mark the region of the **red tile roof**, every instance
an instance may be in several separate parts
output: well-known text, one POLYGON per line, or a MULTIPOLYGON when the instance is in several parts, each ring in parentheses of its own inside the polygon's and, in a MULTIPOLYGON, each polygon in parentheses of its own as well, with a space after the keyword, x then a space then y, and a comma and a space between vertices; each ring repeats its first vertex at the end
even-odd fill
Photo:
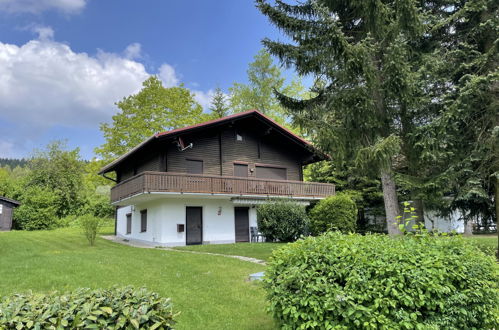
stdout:
POLYGON ((157 133, 135 147, 112 162, 102 168, 99 173, 100 174, 106 173, 112 171, 116 165, 117 165, 129 156, 152 140, 165 137, 172 136, 183 133, 218 125, 238 119, 249 117, 256 117, 273 126, 279 130, 284 134, 296 142, 310 148, 315 149, 311 143, 300 137, 288 129, 282 126, 272 119, 257 110, 253 109, 248 111, 234 114, 221 118, 212 120, 189 126, 168 131, 157 133))

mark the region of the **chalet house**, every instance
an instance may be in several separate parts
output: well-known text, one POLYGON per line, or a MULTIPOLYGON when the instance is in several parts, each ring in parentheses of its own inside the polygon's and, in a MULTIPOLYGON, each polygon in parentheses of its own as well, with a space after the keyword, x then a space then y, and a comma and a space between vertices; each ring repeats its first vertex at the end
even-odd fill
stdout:
POLYGON ((304 204, 334 194, 334 185, 322 183, 303 182, 302 166, 328 158, 316 149, 312 145, 256 110, 252 110, 199 124, 156 134, 101 169, 100 175, 115 171, 117 184, 111 189, 111 202, 117 207, 116 218, 116 233, 119 237, 146 242, 156 245, 171 246, 197 244, 248 242, 250 238, 251 228, 257 226, 256 207, 272 198, 289 198, 304 204))

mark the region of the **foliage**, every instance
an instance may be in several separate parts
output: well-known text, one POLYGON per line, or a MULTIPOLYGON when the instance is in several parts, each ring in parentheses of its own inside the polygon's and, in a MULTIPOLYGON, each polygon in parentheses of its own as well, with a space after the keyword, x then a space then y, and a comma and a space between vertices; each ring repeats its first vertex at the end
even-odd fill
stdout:
POLYGON ((0 167, 8 166, 11 168, 17 167, 17 166, 21 167, 25 167, 28 161, 24 158, 19 159, 11 158, 0 158, 0 167))
POLYGON ((56 193, 49 189, 34 185, 26 187, 19 199, 21 204, 13 213, 13 224, 15 229, 31 230, 50 229, 54 228, 58 226, 57 217, 57 202, 59 197, 56 193))
POLYGON ((258 230, 264 235, 267 241, 273 241, 277 240, 283 242, 290 242, 296 240, 302 235, 306 234, 308 229, 308 218, 304 207, 296 203, 291 201, 274 200, 258 206, 257 211, 258 230))
POLYGON ((55 292, 48 294, 17 294, 4 298, 0 304, 0 327, 7 329, 22 329, 26 328, 43 329, 59 329, 66 328, 81 329, 85 328, 134 329, 174 329, 176 314, 174 313, 170 299, 161 298, 158 294, 151 292, 144 288, 138 289, 132 287, 114 288, 105 290, 101 289, 94 290, 86 289, 80 289, 62 294, 55 292))
MULTIPOLYGON (((433 44, 421 45, 433 17, 427 17, 420 3, 409 0, 376 2, 308 1, 295 5, 291 5, 282 1, 274 3, 266 0, 258 0, 257 5, 261 12, 293 42, 282 42, 264 39, 263 43, 271 54, 277 56, 285 66, 292 67, 301 75, 311 75, 317 80, 311 91, 315 96, 307 100, 293 98, 283 93, 277 94, 281 104, 292 112, 294 121, 300 123, 302 128, 325 151, 335 155, 336 160, 353 161, 376 172, 382 182, 388 230, 393 234, 398 234, 397 228, 391 226, 399 212, 394 174, 398 167, 395 157, 401 159, 412 153, 412 148, 403 148, 413 144, 411 133, 418 122, 430 112, 423 105, 421 87, 415 83, 426 73, 419 70, 431 59, 428 55, 432 50, 433 44)), ((406 166, 414 166, 416 162, 407 162, 406 166)))
POLYGON ((220 87, 217 87, 211 101, 211 107, 210 105, 211 114, 210 114, 213 119, 222 118, 229 115, 230 113, 230 108, 228 104, 228 98, 223 92, 220 87))
POLYGON ((100 127, 106 142, 95 151, 106 160, 112 160, 128 151, 154 134, 160 132, 190 125, 205 121, 206 117, 202 111, 202 107, 195 101, 193 93, 182 86, 177 87, 165 88, 157 77, 152 76, 143 82, 143 89, 136 94, 128 96, 115 104, 121 110, 118 114, 114 115, 112 124, 102 123, 100 127))
POLYGON ((70 214, 75 214, 81 206, 83 202, 81 193, 83 189, 83 177, 84 165, 80 157, 78 148, 71 150, 66 150, 65 142, 56 141, 49 144, 45 150, 41 150, 35 151, 34 157, 29 161, 28 166, 31 170, 26 179, 25 187, 36 186, 53 192, 56 196, 54 203, 57 217, 63 217, 70 214))
POLYGON ((272 58, 268 52, 264 50, 260 50, 254 57, 254 61, 250 63, 247 71, 249 84, 234 83, 230 89, 230 106, 234 112, 242 112, 252 109, 256 109, 269 116, 281 124, 285 124, 288 114, 284 107, 282 107, 277 99, 273 94, 273 90, 278 90, 290 95, 298 97, 302 95, 304 88, 298 80, 293 80, 289 85, 285 85, 285 80, 279 67, 273 64, 272 58))
POLYGON ((86 238, 91 246, 93 246, 100 226, 101 226, 101 219, 95 216, 91 215, 85 215, 80 217, 79 217, 77 221, 78 221, 84 233, 86 238))
POLYGON ((356 228, 357 214, 357 208, 355 203, 349 195, 345 194, 337 194, 322 200, 317 203, 310 212, 310 227, 312 234, 317 235, 330 231, 337 230, 346 233, 355 232, 356 228))
POLYGON ((406 236, 395 239, 385 235, 343 235, 337 231, 317 237, 311 237, 295 242, 275 251, 266 272, 264 282, 272 314, 281 324, 283 329, 322 329, 326 328, 349 329, 375 329, 379 328, 394 329, 490 329, 499 326, 499 269, 493 258, 485 255, 460 237, 434 237, 426 235, 406 236))
POLYGON ((354 201, 358 210, 357 231, 368 231, 368 220, 366 213, 370 215, 384 215, 383 206, 383 196, 381 190, 381 184, 376 175, 372 175, 366 171, 360 170, 350 164, 330 161, 324 161, 308 165, 304 170, 304 181, 334 183, 337 192, 348 194, 354 201))

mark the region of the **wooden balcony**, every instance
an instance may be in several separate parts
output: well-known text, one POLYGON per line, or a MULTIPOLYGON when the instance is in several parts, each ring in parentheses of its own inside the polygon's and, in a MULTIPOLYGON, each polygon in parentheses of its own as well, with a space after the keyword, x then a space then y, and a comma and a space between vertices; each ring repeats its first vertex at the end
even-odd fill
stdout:
POLYGON ((335 194, 335 186, 332 184, 296 181, 261 179, 237 177, 226 177, 206 175, 198 175, 181 173, 161 172, 142 172, 142 173, 121 182, 111 189, 111 202, 118 202, 128 197, 134 196, 143 193, 163 192, 219 194, 240 195, 285 196, 292 197, 315 198, 322 198, 335 194))

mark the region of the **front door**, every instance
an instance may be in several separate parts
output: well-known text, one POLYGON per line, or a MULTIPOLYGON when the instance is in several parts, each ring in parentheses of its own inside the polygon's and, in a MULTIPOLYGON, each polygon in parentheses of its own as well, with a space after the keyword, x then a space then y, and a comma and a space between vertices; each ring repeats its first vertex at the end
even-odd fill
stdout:
POLYGON ((186 207, 186 245, 202 244, 202 207, 186 207))
POLYGON ((249 208, 247 207, 235 207, 235 238, 236 242, 249 242, 249 214, 248 216, 249 208))

